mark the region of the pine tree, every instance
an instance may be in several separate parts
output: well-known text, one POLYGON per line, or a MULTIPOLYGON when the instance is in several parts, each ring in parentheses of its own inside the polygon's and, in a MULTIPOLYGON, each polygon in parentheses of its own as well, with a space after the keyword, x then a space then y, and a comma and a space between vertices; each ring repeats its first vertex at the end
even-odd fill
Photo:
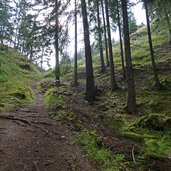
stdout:
POLYGON ((108 47, 107 33, 106 29, 106 25, 105 14, 104 9, 103 0, 101 0, 101 5, 102 13, 103 21, 104 35, 105 45, 106 59, 106 67, 109 67, 109 60, 108 47))
POLYGON ((86 95, 85 99, 92 104, 95 99, 95 94, 94 79, 93 72, 92 59, 90 43, 89 34, 89 26, 87 16, 87 9, 85 0, 81 0, 81 5, 83 21, 84 35, 85 54, 86 68, 86 95))
POLYGON ((103 73, 104 73, 106 69, 104 61, 103 50, 102 40, 101 31, 101 26, 100 15, 99 2, 100 1, 96 0, 97 10, 97 15, 98 29, 98 41, 100 49, 100 55, 101 67, 100 72, 103 73))
POLYGON ((12 11, 10 10, 12 10, 9 4, 10 4, 10 0, 1 0, 0 5, 0 34, 1 44, 7 44, 12 41, 13 29, 12 24, 10 20, 12 16, 12 11))
POLYGON ((76 86, 78 85, 77 70, 77 0, 75 0, 75 14, 74 12, 75 20, 75 49, 74 64, 74 78, 73 85, 76 86))
POLYGON ((153 47, 151 35, 151 31, 149 17, 148 8, 147 4, 148 6, 148 2, 146 0, 144 3, 146 14, 147 25, 147 29, 148 35, 149 43, 151 58, 152 65, 154 78, 155 83, 155 87, 158 89, 161 89, 162 87, 162 86, 159 80, 157 71, 156 67, 156 63, 155 60, 153 47))
POLYGON ((107 23, 107 28, 108 38, 109 52, 110 62, 110 66, 111 82, 111 91, 115 91, 117 89, 117 85, 115 75, 114 63, 113 58, 112 46, 111 37, 110 25, 109 18, 108 4, 108 0, 105 0, 106 17, 107 23))
POLYGON ((127 4, 127 0, 122 0, 122 4, 123 22, 123 30, 124 34, 125 52, 126 65, 127 77, 127 90, 128 94, 127 103, 127 109, 128 113, 134 113, 136 110, 136 97, 134 81, 134 74, 132 64, 131 54, 130 43, 129 30, 128 19, 127 4))

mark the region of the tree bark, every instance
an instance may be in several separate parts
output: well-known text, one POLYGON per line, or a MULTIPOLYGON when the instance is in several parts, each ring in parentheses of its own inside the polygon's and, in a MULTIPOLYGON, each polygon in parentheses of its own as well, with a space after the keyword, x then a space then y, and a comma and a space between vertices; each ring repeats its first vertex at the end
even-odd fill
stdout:
POLYGON ((162 87, 158 77, 158 73, 157 72, 155 60, 153 46, 152 44, 151 31, 149 17, 148 11, 148 7, 146 2, 144 2, 145 9, 146 15, 147 24, 147 28, 149 43, 151 58, 153 73, 154 76, 155 86, 157 89, 161 89, 161 87, 162 87))
POLYGON ((114 63, 113 58, 112 46, 111 37, 110 25, 109 18, 108 3, 108 1, 106 0, 105 1, 106 16, 107 26, 108 38, 109 52, 110 62, 110 66, 111 82, 111 91, 115 91, 117 88, 116 80, 115 75, 114 63))
POLYGON ((34 45, 30 44, 30 59, 29 59, 31 63, 33 60, 33 46, 34 45))
POLYGON ((103 4, 103 0, 101 0, 102 14, 103 19, 104 31, 104 37, 105 43, 105 47, 106 51, 105 49, 106 55, 106 67, 109 67, 109 60, 108 49, 107 36, 106 26, 105 17, 104 8, 103 4))
POLYGON ((123 48, 122 39, 121 30, 120 15, 119 8, 119 4, 118 0, 117 0, 116 4, 117 2, 117 8, 118 16, 117 14, 118 26, 119 32, 120 46, 121 59, 122 67, 123 79, 126 80, 126 74, 124 60, 123 48))
POLYGON ((127 4, 127 0, 122 0, 122 4, 123 20, 123 28, 124 34, 125 52, 126 65, 127 73, 127 90, 128 94, 127 103, 127 112, 130 113, 134 113, 136 110, 136 97, 134 81, 134 74, 132 64, 131 52, 130 45, 129 29, 128 20, 127 4))
POLYGON ((75 0, 75 51, 74 66, 74 80, 73 85, 76 86, 78 85, 77 68, 77 0, 75 0))
POLYGON ((98 27, 98 34, 99 42, 100 50, 100 54, 101 68, 100 72, 103 73, 104 73, 106 69, 105 66, 103 54, 103 48, 102 44, 101 29, 100 16, 99 12, 100 14, 99 9, 99 4, 98 0, 96 0, 97 2, 97 13, 98 27))
POLYGON ((56 52, 55 57, 56 61, 55 70, 55 74, 56 82, 57 80, 59 84, 60 80, 60 74, 59 59, 59 49, 58 34, 59 30, 58 15, 58 0, 55 0, 56 15, 55 26, 55 54, 56 52))
POLYGON ((90 44, 89 33, 89 28, 87 16, 87 12, 85 0, 81 0, 81 5, 83 21, 84 35, 85 52, 86 71, 86 95, 85 99, 92 104, 95 99, 95 95, 94 78, 93 74, 92 57, 90 44))
POLYGON ((171 24, 170 19, 167 12, 166 11, 165 9, 165 13, 166 21, 168 26, 169 36, 169 44, 171 44, 171 24))
POLYGON ((41 60, 40 62, 41 66, 40 66, 42 70, 43 68, 43 59, 44 51, 44 47, 42 47, 42 51, 41 60))

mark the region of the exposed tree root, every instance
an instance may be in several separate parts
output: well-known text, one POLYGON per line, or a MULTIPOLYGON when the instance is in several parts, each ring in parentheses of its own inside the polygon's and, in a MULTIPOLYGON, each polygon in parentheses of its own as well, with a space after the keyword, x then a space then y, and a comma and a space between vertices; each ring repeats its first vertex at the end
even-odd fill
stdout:
POLYGON ((4 151, 0 150, 0 151, 2 154, 6 154, 4 151))
POLYGON ((15 121, 15 123, 20 124, 18 125, 24 126, 24 125, 20 123, 20 122, 24 122, 22 123, 29 125, 33 127, 38 128, 44 132, 48 135, 50 136, 50 132, 51 133, 58 135, 57 133, 53 131, 49 131, 45 129, 40 126, 36 125, 37 123, 47 125, 54 126, 52 124, 45 122, 35 122, 35 124, 34 124, 27 120, 19 118, 16 118, 12 115, 0 115, 0 119, 10 120, 15 121), (17 121, 21 121, 19 122, 17 122, 17 121))
POLYGON ((36 124, 40 124, 49 126, 53 126, 53 124, 46 122, 38 121, 33 122, 36 124))
POLYGON ((26 124, 30 124, 31 123, 27 120, 22 119, 18 118, 16 118, 12 115, 6 115, 8 116, 4 115, 0 115, 0 119, 10 120, 19 121, 20 121, 26 124))

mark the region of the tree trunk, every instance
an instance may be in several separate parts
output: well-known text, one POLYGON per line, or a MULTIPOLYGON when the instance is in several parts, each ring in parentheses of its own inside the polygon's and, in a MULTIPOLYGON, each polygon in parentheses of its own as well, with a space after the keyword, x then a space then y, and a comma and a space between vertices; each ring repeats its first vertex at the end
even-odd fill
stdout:
POLYGON ((87 17, 87 12, 85 0, 81 0, 81 5, 83 21, 84 35, 85 52, 86 69, 86 95, 85 99, 92 104, 95 99, 95 95, 94 78, 93 74, 92 57, 90 44, 89 33, 89 27, 87 17))
POLYGON ((97 13, 98 27, 98 34, 99 42, 100 50, 100 54, 101 68, 100 72, 103 73, 104 73, 106 69, 105 66, 103 54, 103 48, 102 44, 101 29, 100 16, 99 12, 100 14, 99 9, 99 4, 98 0, 97 1, 97 13))
POLYGON ((108 50, 107 37, 106 27, 105 18, 104 8, 103 4, 103 0, 101 0, 102 14, 103 19, 104 31, 104 38, 105 42, 106 56, 106 67, 109 67, 109 59, 108 50))
POLYGON ((161 89, 161 84, 159 80, 157 71, 156 66, 154 55, 153 45, 152 44, 151 31, 149 17, 147 4, 145 1, 144 3, 146 14, 147 25, 147 29, 148 35, 149 43, 151 58, 153 72, 154 76, 155 86, 157 89, 161 89))
POLYGON ((41 60, 40 64, 41 62, 41 66, 40 66, 42 70, 43 68, 43 59, 44 51, 44 47, 42 47, 42 51, 41 60))
POLYGON ((114 64, 113 57, 112 47, 111 36, 110 27, 109 16, 108 5, 108 1, 106 0, 105 1, 106 16, 107 24, 108 40, 109 49, 110 65, 111 82, 111 91, 115 91, 117 88, 117 86, 115 76, 114 64))
POLYGON ((57 80, 59 84, 60 80, 60 74, 59 59, 59 50, 58 35, 59 30, 58 15, 58 1, 56 0, 55 2, 56 14, 55 29, 55 54, 56 52, 55 57, 56 61, 55 70, 55 74, 56 82, 57 80))
POLYGON ((1 45, 5 44, 3 42, 3 28, 2 26, 0 33, 1 38, 0 42, 1 40, 1 45))
POLYGON ((169 31, 169 43, 171 46, 171 28, 169 31))
POLYGON ((77 70, 77 0, 75 0, 75 51, 74 66, 74 80, 73 85, 76 86, 78 85, 77 70))
POLYGON ((33 60, 33 45, 31 43, 30 48, 30 59, 29 59, 31 63, 33 60))
POLYGON ((120 46, 121 59, 122 67, 123 79, 126 80, 126 76, 125 67, 124 61, 123 46, 122 42, 121 27, 120 18, 119 5, 118 0, 117 0, 116 4, 117 2, 117 10, 118 16, 117 14, 118 26, 119 32, 120 46))
POLYGON ((127 73, 127 90, 128 94, 127 103, 127 109, 128 113, 134 113, 136 110, 136 96, 134 82, 134 74, 132 64, 131 52, 130 45, 129 29, 128 22, 127 4, 127 0, 122 0, 122 4, 123 20, 123 28, 124 34, 125 52, 126 65, 127 73))
POLYGON ((169 36, 169 44, 171 44, 171 24, 170 19, 167 12, 166 11, 165 9, 165 13, 166 21, 168 26, 169 36))

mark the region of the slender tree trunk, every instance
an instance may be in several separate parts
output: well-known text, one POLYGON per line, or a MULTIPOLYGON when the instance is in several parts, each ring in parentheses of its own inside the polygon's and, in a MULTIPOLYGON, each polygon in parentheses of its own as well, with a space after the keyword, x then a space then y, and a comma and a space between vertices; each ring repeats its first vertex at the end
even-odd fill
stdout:
POLYGON ((109 67, 109 60, 108 49, 107 36, 106 26, 105 19, 105 15, 104 11, 103 0, 101 0, 102 14, 103 19, 104 31, 104 37, 105 43, 105 47, 106 51, 105 49, 106 55, 106 67, 109 67))
POLYGON ((31 43, 30 50, 30 60, 32 63, 33 59, 33 45, 31 43))
POLYGON ((127 73, 127 90, 128 94, 127 103, 127 109, 128 113, 134 113, 136 110, 136 97, 134 81, 134 74, 132 64, 131 52, 130 45, 129 29, 128 22, 127 4, 127 0, 122 0, 122 4, 123 20, 123 28, 124 34, 125 52, 126 65, 127 73))
POLYGON ((41 67, 43 70, 43 59, 44 51, 44 47, 42 47, 42 51, 41 60, 41 67))
POLYGON ((84 35, 85 52, 86 69, 86 95, 85 99, 89 102, 92 103, 95 99, 95 95, 94 78, 93 74, 92 57, 90 44, 89 33, 89 27, 87 17, 87 12, 85 0, 81 0, 81 5, 83 21, 84 35))
POLYGON ((171 46, 171 28, 169 31, 169 43, 171 46))
POLYGON ((170 19, 167 12, 166 11, 165 9, 165 13, 166 21, 168 26, 169 36, 169 44, 171 44, 171 24, 170 19))
POLYGON ((2 26, 0 33, 1 38, 0 42, 1 40, 1 45, 5 44, 3 42, 3 28, 2 26))
POLYGON ((157 89, 161 89, 161 84, 159 80, 157 71, 156 66, 155 60, 153 46, 152 44, 151 31, 149 17, 147 4, 146 2, 144 3, 146 14, 147 25, 147 29, 148 35, 149 43, 151 58, 152 66, 154 77, 155 85, 157 89))
POLYGON ((111 91, 115 91, 117 88, 116 80, 115 75, 114 63, 113 58, 112 44, 111 39, 110 25, 109 18, 108 3, 108 1, 106 0, 105 1, 106 16, 107 24, 108 40, 109 50, 110 64, 111 80, 111 91))
POLYGON ((97 13, 98 27, 98 34, 99 42, 100 50, 100 54, 101 68, 100 72, 103 73, 104 73, 106 69, 105 66, 103 54, 103 48, 102 44, 101 29, 100 16, 99 12, 100 14, 99 9, 99 1, 97 0, 97 13))
POLYGON ((74 66, 74 80, 73 85, 76 86, 78 85, 77 70, 77 0, 75 0, 75 51, 74 66))
POLYGON ((118 0, 117 0, 116 4, 117 2, 117 11, 118 15, 117 16, 118 24, 119 32, 120 46, 121 59, 122 67, 123 79, 126 80, 126 76, 125 67, 124 61, 123 46, 122 42, 121 27, 120 18, 119 5, 118 0))
POLYGON ((60 74, 59 59, 59 49, 58 34, 59 30, 58 15, 58 0, 55 0, 56 15, 55 28, 55 54, 56 52, 55 57, 56 61, 55 70, 55 77, 59 84, 60 80, 60 74))

